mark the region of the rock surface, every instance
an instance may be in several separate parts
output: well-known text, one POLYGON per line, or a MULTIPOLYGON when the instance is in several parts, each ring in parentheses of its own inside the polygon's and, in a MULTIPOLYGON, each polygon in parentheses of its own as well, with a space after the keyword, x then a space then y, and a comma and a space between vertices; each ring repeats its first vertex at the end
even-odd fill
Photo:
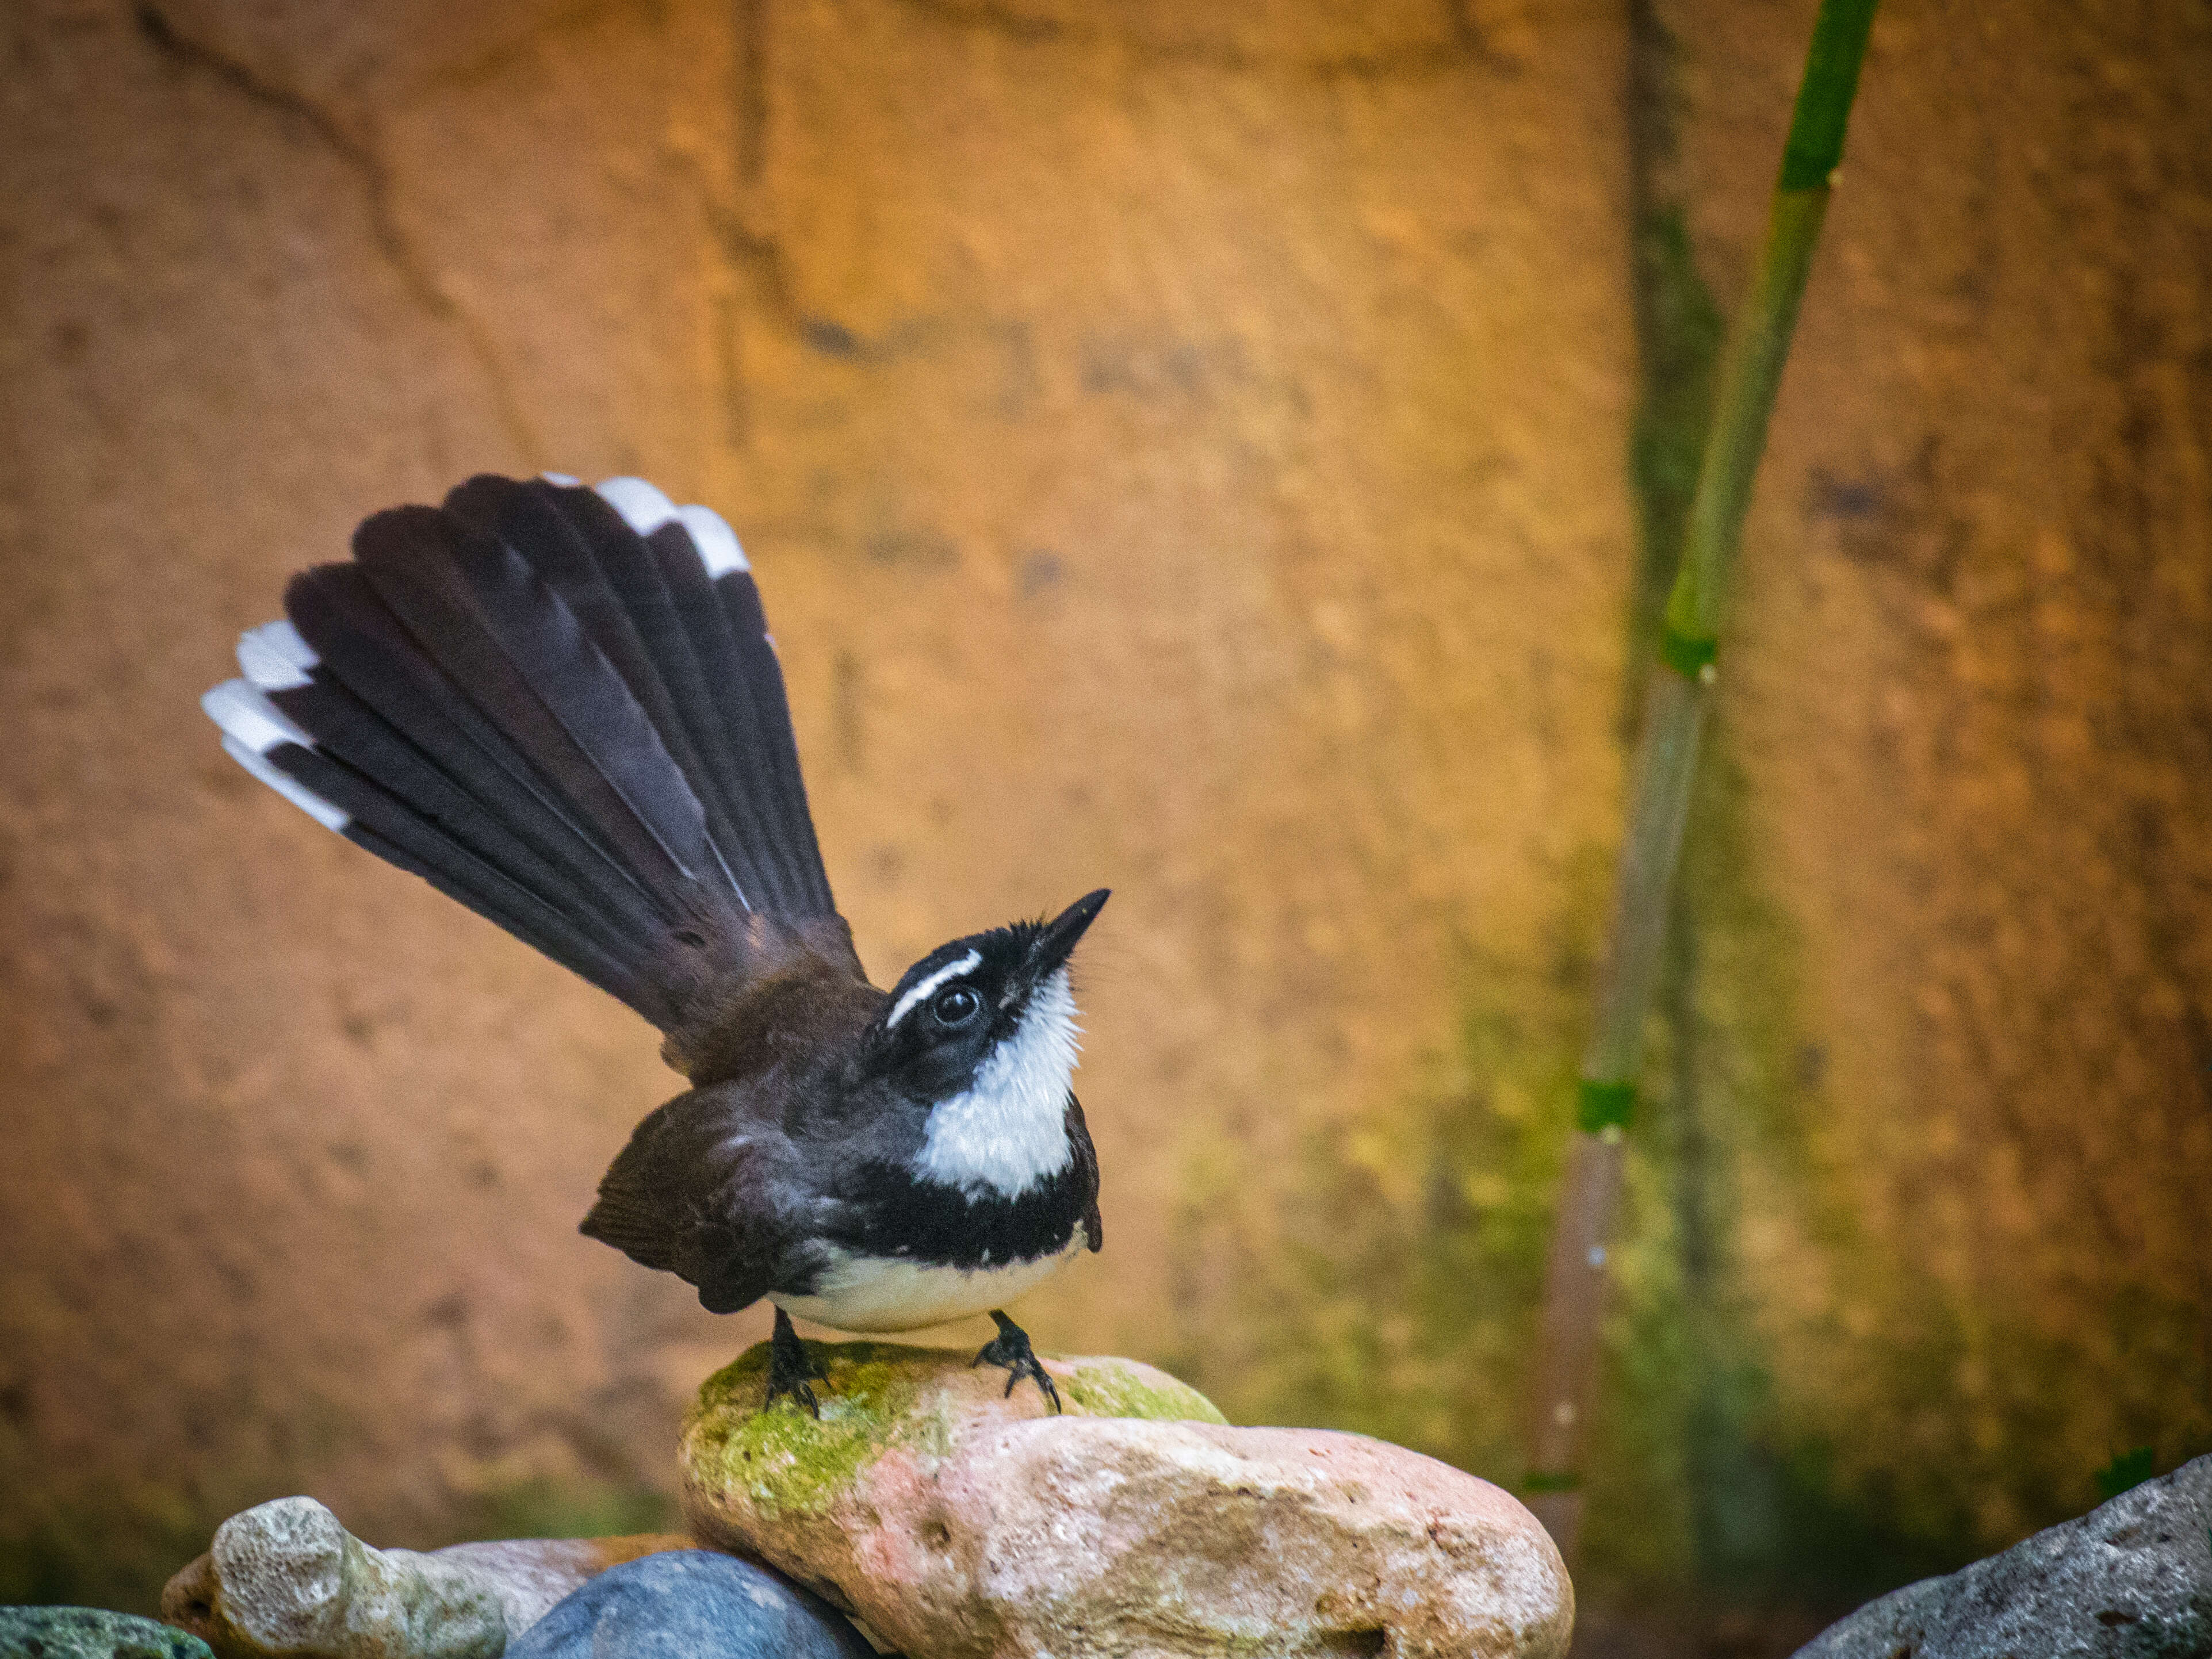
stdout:
POLYGON ((577 1588, 607 1568, 655 1552, 690 1547, 688 1538, 659 1534, 601 1540, 526 1540, 460 1545, 434 1553, 374 1549, 349 1534, 325 1505, 296 1496, 264 1504, 229 1519, 216 1533, 212 1549, 175 1576, 162 1593, 163 1617, 204 1638, 222 1659, 382 1659, 386 1654, 416 1659, 496 1659, 507 1645, 577 1588))
POLYGON ((143 1618, 92 1608, 62 1607, 0 1607, 0 1659, 210 1659, 209 1647, 197 1637, 143 1618))
POLYGON ((1862 1608, 1801 1649, 1796 1659, 2198 1659, 2212 1651, 2212 1455, 2120 1494, 2086 1516, 2039 1533, 2008 1551, 1949 1575, 1906 1586, 1862 1608))
POLYGON ((507 1650, 507 1659, 873 1659, 873 1650, 847 1620, 819 1599, 755 1564, 714 1552, 687 1550, 656 1554, 613 1568, 574 1592, 507 1650))
POLYGON ((765 1344, 709 1380, 684 1437, 686 1508, 698 1537, 768 1561, 854 1613, 882 1644, 934 1659, 988 1656, 1357 1653, 1419 1659, 1430 1656, 1562 1656, 1572 1626, 1572 1591, 1553 1543, 1524 1508, 1498 1488, 1421 1455, 1353 1435, 1319 1431, 1230 1428, 1203 1397, 1154 1369, 1121 1359, 1046 1360, 1068 1408, 1055 1417, 1030 1387, 1003 1398, 1000 1375, 969 1370, 964 1354, 872 1344, 809 1346, 827 1364, 818 1423, 787 1402, 763 1413, 765 1344))
POLYGON ((421 1559, 474 1575, 499 1597, 510 1640, 532 1628, 563 1600, 604 1573, 637 1560, 693 1548, 692 1540, 678 1534, 638 1534, 595 1539, 531 1539, 462 1543, 434 1552, 421 1559))

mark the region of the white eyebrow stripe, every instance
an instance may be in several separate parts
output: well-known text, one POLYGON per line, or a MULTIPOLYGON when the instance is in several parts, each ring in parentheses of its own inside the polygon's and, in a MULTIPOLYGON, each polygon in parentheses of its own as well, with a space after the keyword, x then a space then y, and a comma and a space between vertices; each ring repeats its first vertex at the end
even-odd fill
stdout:
POLYGON ((886 1030, 892 1028, 918 1003, 925 999, 947 980, 969 972, 981 963, 980 953, 972 948, 963 957, 939 969, 911 988, 901 996, 886 1021, 886 1030))

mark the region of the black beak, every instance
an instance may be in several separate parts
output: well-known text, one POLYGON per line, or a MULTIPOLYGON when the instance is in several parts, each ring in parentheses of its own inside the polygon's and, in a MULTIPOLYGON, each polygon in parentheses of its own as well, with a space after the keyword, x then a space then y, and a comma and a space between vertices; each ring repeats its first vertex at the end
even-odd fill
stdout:
POLYGON ((1109 890, 1100 889, 1083 896, 1047 925, 1030 948, 1027 969, 1031 983, 1040 982, 1064 964, 1109 896, 1109 890))

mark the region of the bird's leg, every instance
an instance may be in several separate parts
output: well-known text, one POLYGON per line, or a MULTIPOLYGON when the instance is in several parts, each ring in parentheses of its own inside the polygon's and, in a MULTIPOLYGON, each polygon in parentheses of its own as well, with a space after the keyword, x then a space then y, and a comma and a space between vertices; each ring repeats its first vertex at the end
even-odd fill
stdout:
POLYGON ((827 1373, 815 1365, 798 1336, 787 1312, 780 1307, 776 1309, 763 1410, 772 1407, 781 1395, 792 1395, 818 1419, 819 1409, 810 1380, 827 1379, 827 1373))
POLYGON ((1057 1414, 1063 1409, 1054 1383, 1033 1352, 1029 1336, 1002 1311, 994 1310, 989 1315, 997 1325, 1000 1334, 982 1348, 971 1364, 971 1369, 985 1364, 1003 1367, 1011 1372, 1005 1393, 1009 1399, 1017 1383, 1025 1376, 1034 1380, 1057 1414))

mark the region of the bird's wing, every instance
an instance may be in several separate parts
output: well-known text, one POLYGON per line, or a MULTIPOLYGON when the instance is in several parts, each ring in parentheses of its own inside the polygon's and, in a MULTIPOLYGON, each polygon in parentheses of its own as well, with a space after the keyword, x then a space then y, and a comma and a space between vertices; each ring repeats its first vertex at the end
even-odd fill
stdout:
POLYGON ((1097 1198, 1100 1182, 1099 1164, 1079 1100, 1071 1091, 1067 1102, 1066 1122, 1080 1177, 1091 1195, 1083 1218, 1088 1249, 1095 1253, 1103 1249, 1103 1220, 1097 1198))
POLYGON ((579 1229, 647 1267, 674 1272, 697 1288, 702 1304, 716 1313, 732 1312, 751 1304, 769 1291, 787 1243, 771 1190, 774 1167, 783 1147, 778 1130, 750 1119, 741 1098, 726 1089, 693 1091, 662 1106, 641 1122, 600 1182, 597 1201, 579 1229))

